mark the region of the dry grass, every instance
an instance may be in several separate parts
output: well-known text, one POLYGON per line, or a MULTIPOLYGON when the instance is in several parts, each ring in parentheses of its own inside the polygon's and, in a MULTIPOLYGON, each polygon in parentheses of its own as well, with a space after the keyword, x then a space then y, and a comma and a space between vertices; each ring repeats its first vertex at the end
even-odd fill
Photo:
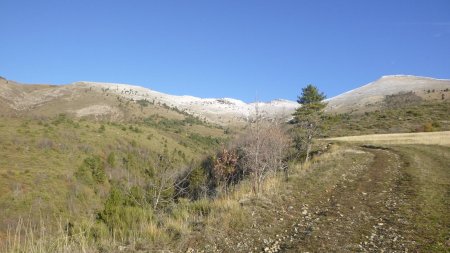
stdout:
POLYGON ((368 135, 354 136, 350 136, 331 138, 325 140, 332 141, 355 142, 358 143, 383 144, 416 144, 433 145, 450 146, 450 131, 445 131, 441 132, 414 133, 388 134, 378 134, 368 135))
POLYGON ((193 202, 187 199, 180 199, 178 204, 174 204, 171 212, 161 214, 157 222, 153 221, 143 222, 138 230, 130 231, 129 237, 120 240, 114 235, 98 238, 102 241, 97 241, 92 237, 92 233, 95 229, 95 224, 86 224, 78 229, 70 237, 64 224, 67 224, 68 220, 59 219, 56 227, 52 228, 46 223, 41 220, 38 224, 32 224, 30 219, 21 219, 7 231, 4 242, 0 242, 0 252, 9 252, 13 253, 26 252, 34 252, 38 253, 49 252, 101 252, 100 248, 107 252, 125 249, 133 252, 140 249, 153 250, 174 249, 179 252, 184 251, 190 240, 193 232, 201 230, 207 232, 201 234, 201 242, 207 242, 214 241, 217 236, 224 238, 234 231, 239 231, 249 226, 249 216, 242 208, 241 201, 248 201, 252 199, 272 197, 278 192, 282 178, 277 176, 272 176, 264 184, 264 196, 255 196, 251 191, 251 183, 246 180, 236 187, 230 194, 222 196, 216 199, 201 199, 193 202))
POLYGON ((86 230, 75 231, 70 237, 61 219, 60 219, 56 229, 52 228, 42 220, 37 225, 33 225, 30 221, 26 222, 22 219, 19 220, 15 227, 8 229, 6 238, 4 242, 0 244, 0 252, 9 252, 13 253, 26 252, 40 253, 49 252, 96 252, 90 245, 86 230))

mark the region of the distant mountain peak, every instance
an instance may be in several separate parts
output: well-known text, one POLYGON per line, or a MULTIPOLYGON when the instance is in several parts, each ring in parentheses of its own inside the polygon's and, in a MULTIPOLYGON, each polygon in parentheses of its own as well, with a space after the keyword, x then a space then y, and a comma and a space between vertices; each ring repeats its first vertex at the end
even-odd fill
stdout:
POLYGON ((449 80, 447 79, 442 79, 430 77, 422 76, 413 75, 403 74, 396 74, 394 75, 385 75, 380 78, 381 79, 419 79, 436 80, 449 80))
POLYGON ((355 110, 365 110, 370 108, 375 108, 380 105, 386 95, 392 95, 401 92, 413 92, 425 99, 440 99, 440 97, 435 94, 429 94, 427 90, 437 90, 442 92, 446 89, 450 88, 450 80, 408 75, 386 75, 377 80, 352 90, 346 92, 327 100, 328 104, 327 111, 332 112, 347 112, 355 110))

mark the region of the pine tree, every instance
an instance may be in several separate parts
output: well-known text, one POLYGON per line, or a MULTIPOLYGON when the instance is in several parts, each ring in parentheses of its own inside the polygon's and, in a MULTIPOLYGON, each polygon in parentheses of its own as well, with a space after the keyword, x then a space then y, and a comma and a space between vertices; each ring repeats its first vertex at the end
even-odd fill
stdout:
POLYGON ((320 103, 326 98, 325 94, 323 92, 319 92, 319 90, 314 85, 310 84, 306 86, 308 87, 303 88, 301 96, 298 96, 297 102, 300 104, 305 105, 320 103))
POLYGON ((313 138, 314 138, 320 134, 322 126, 321 126, 323 114, 323 109, 327 106, 323 101, 326 97, 323 92, 320 92, 314 85, 310 84, 308 86, 302 89, 302 92, 297 101, 301 105, 294 114, 294 121, 297 125, 296 137, 294 141, 297 149, 299 150, 305 150, 306 156, 305 161, 309 160, 312 147, 313 138))

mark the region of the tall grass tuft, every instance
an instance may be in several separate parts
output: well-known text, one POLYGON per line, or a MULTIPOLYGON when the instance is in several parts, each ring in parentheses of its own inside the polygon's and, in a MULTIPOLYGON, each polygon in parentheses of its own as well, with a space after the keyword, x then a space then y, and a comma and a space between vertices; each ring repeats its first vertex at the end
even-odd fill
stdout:
POLYGON ((61 252, 65 253, 76 252, 84 252, 82 253, 96 252, 96 250, 89 245, 91 245, 86 230, 80 228, 78 231, 72 231, 67 225, 63 225, 62 219, 59 220, 58 226, 54 229, 51 228, 41 219, 38 224, 34 224, 30 221, 26 222, 21 218, 14 227, 8 228, 5 242, 0 245, 0 252, 17 253, 23 253, 27 252, 32 253, 61 252))

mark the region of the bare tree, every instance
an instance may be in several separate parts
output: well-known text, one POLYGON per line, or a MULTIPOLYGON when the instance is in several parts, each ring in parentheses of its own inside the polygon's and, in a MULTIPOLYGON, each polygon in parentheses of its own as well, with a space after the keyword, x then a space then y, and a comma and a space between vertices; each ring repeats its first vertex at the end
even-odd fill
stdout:
POLYGON ((256 107, 256 118, 251 124, 245 138, 243 138, 242 148, 244 156, 244 163, 243 161, 244 172, 249 174, 252 184, 252 189, 255 194, 259 194, 262 190, 263 184, 268 175, 280 170, 284 170, 286 165, 284 161, 285 155, 289 146, 289 140, 286 135, 280 124, 266 121, 263 120, 259 114, 258 107, 256 107))
POLYGON ((152 205, 155 210, 162 204, 172 200, 175 189, 175 185, 174 185, 177 175, 174 171, 172 163, 167 155, 159 155, 155 162, 154 162, 153 166, 156 171, 152 179, 147 186, 148 191, 150 194, 152 205))

